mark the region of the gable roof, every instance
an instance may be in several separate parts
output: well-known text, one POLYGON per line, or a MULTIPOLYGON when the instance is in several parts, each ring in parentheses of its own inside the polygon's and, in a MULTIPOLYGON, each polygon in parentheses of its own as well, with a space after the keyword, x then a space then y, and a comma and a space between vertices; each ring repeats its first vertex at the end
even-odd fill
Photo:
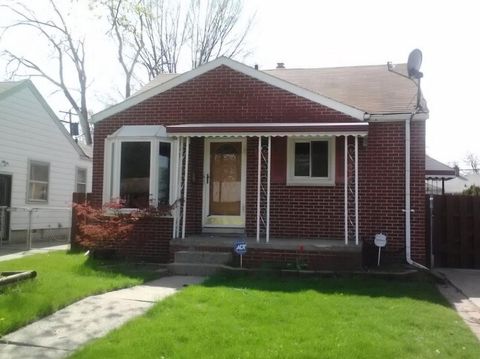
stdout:
POLYGON ((439 161, 427 155, 425 157, 425 177, 428 179, 449 179, 457 177, 454 169, 439 161))
POLYGON ((298 86, 280 78, 225 57, 220 57, 197 68, 182 74, 173 75, 168 78, 164 76, 159 77, 158 80, 152 80, 153 84, 147 85, 147 88, 138 92, 134 95, 117 104, 110 107, 92 116, 91 122, 95 123, 131 107, 152 97, 168 90, 201 75, 218 67, 222 66, 226 66, 236 71, 278 88, 282 89, 299 96, 348 115, 359 120, 363 120, 365 116, 365 111, 304 88, 298 86))
POLYGON ((92 159, 87 154, 70 135, 64 126, 57 117, 54 112, 34 85, 31 80, 24 80, 20 81, 0 82, 0 100, 13 95, 19 91, 25 88, 29 89, 30 91, 39 102, 49 115, 54 123, 56 124, 62 134, 65 136, 72 146, 82 159, 92 159))
MULTIPOLYGON (((368 66, 361 66, 326 68, 298 68, 290 69, 286 68, 265 70, 263 72, 315 93, 362 110, 370 114, 387 114, 410 113, 415 109, 416 103, 417 89, 413 82, 389 71, 387 65, 370 65, 368 66)), ((137 93, 141 93, 167 82, 180 74, 161 74, 146 85, 137 93)), ((407 75, 406 64, 400 64, 395 67, 395 71, 407 75)), ((427 108, 425 99, 422 97, 423 108, 427 108)))
MULTIPOLYGON (((411 80, 389 71, 387 65, 358 66, 348 67, 296 69, 287 69, 257 70, 229 58, 221 57, 186 73, 180 74, 160 74, 131 97, 92 116, 91 122, 95 123, 137 104, 147 99, 170 89, 222 65, 269 84, 336 110, 362 121, 372 115, 386 116, 391 115, 410 115, 414 110, 416 106, 417 87, 411 80)), ((395 66, 395 71, 403 74, 407 74, 406 63, 395 66)), ((426 102, 422 95, 421 103, 424 110, 423 113, 428 113, 426 102)))

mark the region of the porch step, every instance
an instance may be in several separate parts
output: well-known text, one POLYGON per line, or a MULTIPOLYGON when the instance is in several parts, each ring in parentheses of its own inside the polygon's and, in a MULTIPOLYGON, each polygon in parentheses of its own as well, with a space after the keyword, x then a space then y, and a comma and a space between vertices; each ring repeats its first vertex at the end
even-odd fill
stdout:
POLYGON ((175 254, 175 262, 167 265, 169 272, 176 275, 184 275, 207 276, 215 273, 221 270, 225 264, 232 262, 232 254, 228 252, 191 251, 177 251, 175 254))
POLYGON ((208 264, 216 265, 221 264, 226 264, 232 261, 232 254, 228 252, 219 252, 197 251, 176 251, 175 254, 175 263, 185 263, 208 264))
POLYGON ((168 270, 171 274, 176 275, 199 276, 208 276, 216 273, 222 270, 225 265, 219 264, 193 263, 172 263, 167 265, 168 270))

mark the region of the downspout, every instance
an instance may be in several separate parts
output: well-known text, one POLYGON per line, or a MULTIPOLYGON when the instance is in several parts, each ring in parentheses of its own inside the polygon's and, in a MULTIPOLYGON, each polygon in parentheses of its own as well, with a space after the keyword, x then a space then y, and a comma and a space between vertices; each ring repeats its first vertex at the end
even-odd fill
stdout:
POLYGON ((411 122, 418 111, 418 106, 412 113, 410 117, 405 121, 405 211, 405 225, 406 247, 406 260, 408 264, 423 270, 429 270, 428 268, 414 261, 411 257, 411 183, 411 171, 410 167, 411 157, 411 133, 410 129, 411 125, 411 122))

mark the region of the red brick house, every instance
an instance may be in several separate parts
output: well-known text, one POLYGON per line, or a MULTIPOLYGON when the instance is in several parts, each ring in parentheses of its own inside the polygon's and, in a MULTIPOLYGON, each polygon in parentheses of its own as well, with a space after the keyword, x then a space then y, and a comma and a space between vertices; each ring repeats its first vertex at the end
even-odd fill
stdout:
MULTIPOLYGON (((360 265, 362 244, 367 249, 377 232, 387 234, 386 260, 425 262, 424 221, 425 127, 428 111, 422 98, 423 110, 415 112, 417 87, 410 80, 389 72, 386 66, 368 66, 322 69, 280 69, 261 71, 226 58, 220 58, 186 73, 175 75, 161 75, 134 96, 93 116, 92 121, 95 127, 92 201, 98 205, 115 198, 123 198, 129 207, 175 204, 169 217, 149 220, 138 227, 128 244, 121 249, 125 255, 157 262, 171 261, 175 251, 187 248, 206 248, 212 251, 230 251, 233 238, 248 236, 249 250, 243 261, 248 265, 258 265, 264 261, 293 261, 301 253, 310 268, 326 268, 337 263, 360 265)), ((398 66, 396 71, 405 71, 404 66, 398 66)))

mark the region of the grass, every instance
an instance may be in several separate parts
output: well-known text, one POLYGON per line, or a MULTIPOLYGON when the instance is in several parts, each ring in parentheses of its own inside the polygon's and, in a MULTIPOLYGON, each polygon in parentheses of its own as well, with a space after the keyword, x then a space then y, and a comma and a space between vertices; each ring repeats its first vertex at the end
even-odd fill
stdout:
POLYGON ((0 336, 5 334, 47 315, 84 297, 95 294, 142 283, 146 279, 151 278, 151 273, 139 272, 129 265, 106 267, 101 262, 90 259, 82 254, 71 254, 64 251, 57 251, 44 254, 33 255, 13 260, 0 262, 0 271, 29 270, 37 271, 37 278, 0 288, 0 336))
POLYGON ((147 314, 128 323, 123 327, 92 343, 73 355, 74 359, 87 358, 369 358, 480 358, 480 346, 477 340, 458 316, 446 303, 436 289, 434 283, 427 281, 387 281, 379 279, 335 278, 314 279, 249 277, 217 277, 212 278, 202 285, 192 286, 154 306, 147 314))

